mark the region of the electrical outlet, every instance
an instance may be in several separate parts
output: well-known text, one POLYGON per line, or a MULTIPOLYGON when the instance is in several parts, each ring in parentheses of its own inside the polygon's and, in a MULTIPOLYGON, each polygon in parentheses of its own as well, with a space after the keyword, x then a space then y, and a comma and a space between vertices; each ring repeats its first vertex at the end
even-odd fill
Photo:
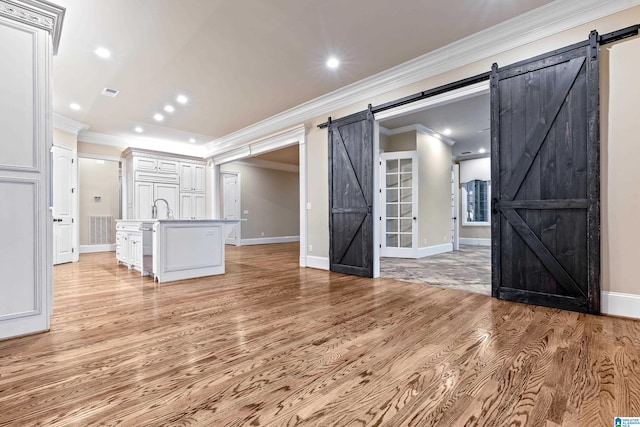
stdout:
POLYGON ((264 236, 266 234, 263 232, 261 232, 261 236, 264 236))
POLYGON ((306 204, 306 208, 307 210, 311 210, 311 206, 312 206, 310 202, 306 204))
POLYGON ((424 241, 424 245, 428 244, 427 243, 427 239, 425 236, 424 241))
POLYGON ((249 214, 249 210, 244 210, 243 213, 244 215, 248 215, 249 214))
POLYGON ((313 250, 313 246, 311 245, 309 245, 308 250, 310 252, 314 251, 313 250))
POLYGON ((447 236, 444 236, 443 239, 444 242, 448 241, 447 240, 447 236))

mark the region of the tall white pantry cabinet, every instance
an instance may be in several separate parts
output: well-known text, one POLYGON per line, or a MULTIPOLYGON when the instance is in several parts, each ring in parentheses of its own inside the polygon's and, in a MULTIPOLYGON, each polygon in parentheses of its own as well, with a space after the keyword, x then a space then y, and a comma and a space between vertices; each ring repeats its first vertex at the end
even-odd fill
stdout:
POLYGON ((52 204, 51 191, 52 104, 51 91, 51 69, 52 57, 57 51, 65 9, 42 0, 0 0, 0 257, 0 339, 49 330, 53 303, 52 264, 52 216, 49 208, 52 204))

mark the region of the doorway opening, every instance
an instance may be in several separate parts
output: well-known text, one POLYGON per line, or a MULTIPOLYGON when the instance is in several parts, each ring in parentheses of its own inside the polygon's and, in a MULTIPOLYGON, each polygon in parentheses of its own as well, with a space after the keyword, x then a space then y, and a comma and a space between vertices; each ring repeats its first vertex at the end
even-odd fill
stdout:
POLYGON ((380 242, 380 276, 390 278, 491 295, 491 225, 490 99, 488 82, 483 82, 427 99, 423 104, 408 105, 376 115, 379 144, 379 213, 378 230, 380 242))
MULTIPOLYGON (((232 229, 226 240, 227 250, 241 252, 229 246, 239 247, 261 245, 263 251, 274 253, 284 252, 293 254, 300 252, 300 194, 299 145, 295 144, 256 155, 231 161, 220 166, 220 204, 221 218, 244 220, 232 229)), ((297 264, 299 260, 294 256, 291 261, 297 264)))

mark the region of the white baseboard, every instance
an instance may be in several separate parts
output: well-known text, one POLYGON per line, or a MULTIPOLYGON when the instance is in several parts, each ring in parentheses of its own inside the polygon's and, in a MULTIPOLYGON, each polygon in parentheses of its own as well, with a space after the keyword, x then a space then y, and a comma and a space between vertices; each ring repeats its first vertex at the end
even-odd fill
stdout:
POLYGON ((320 269, 325 270, 329 270, 330 268, 329 258, 325 257, 307 256, 306 259, 306 267, 320 269))
POLYGON ((240 239, 240 245, 243 246, 249 245, 270 244, 296 242, 300 241, 300 236, 282 236, 280 237, 267 237, 244 239, 240 239))
POLYGON ((459 238, 459 244, 463 245, 482 246, 491 246, 491 239, 473 238, 459 238))
POLYGON ((601 313, 606 314, 625 317, 640 319, 640 295, 603 291, 601 293, 601 313))
POLYGON ((307 263, 306 256, 300 256, 299 259, 299 266, 302 267, 307 267, 307 263))
POLYGON ((111 252, 116 250, 116 245, 114 244, 107 244, 105 245, 80 245, 79 253, 88 253, 107 252, 111 252))
POLYGON ((448 243, 446 244, 438 245, 426 247, 418 248, 417 251, 417 258, 422 258, 439 254, 453 251, 453 243, 448 243))

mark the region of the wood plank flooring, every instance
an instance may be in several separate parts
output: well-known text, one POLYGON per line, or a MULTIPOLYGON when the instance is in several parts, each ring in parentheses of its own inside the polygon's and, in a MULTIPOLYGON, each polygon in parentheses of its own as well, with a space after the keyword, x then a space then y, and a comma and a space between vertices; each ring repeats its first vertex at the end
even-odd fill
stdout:
POLYGON ((297 267, 297 244, 228 248, 226 275, 158 285, 115 263, 113 254, 83 254, 80 263, 55 267, 55 312, 50 333, 0 342, 0 425, 21 426, 111 425, 132 426, 505 426, 612 426, 614 416, 640 416, 640 321, 599 317, 494 300, 486 296, 388 279, 372 280, 297 267))

